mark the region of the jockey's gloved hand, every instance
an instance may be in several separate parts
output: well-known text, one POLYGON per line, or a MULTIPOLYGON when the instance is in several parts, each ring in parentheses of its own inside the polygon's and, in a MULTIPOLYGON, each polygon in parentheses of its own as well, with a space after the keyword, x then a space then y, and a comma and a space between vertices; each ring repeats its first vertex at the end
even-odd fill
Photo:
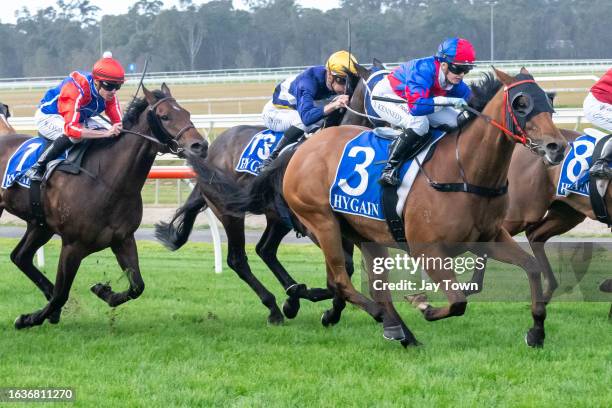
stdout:
POLYGON ((468 103, 462 98, 448 98, 451 99, 455 99, 452 102, 455 109, 461 110, 466 109, 464 108, 468 106, 468 103))
POLYGON ((468 105, 466 101, 462 98, 448 97, 442 96, 438 96, 433 98, 434 104, 437 105, 433 110, 438 111, 447 106, 451 106, 456 109, 461 110, 468 105))

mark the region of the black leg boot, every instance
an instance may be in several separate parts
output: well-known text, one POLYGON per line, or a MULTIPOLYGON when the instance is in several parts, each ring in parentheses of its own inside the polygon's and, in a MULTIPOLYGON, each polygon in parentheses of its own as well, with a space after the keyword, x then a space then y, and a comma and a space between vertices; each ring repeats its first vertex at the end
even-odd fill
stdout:
POLYGON ((609 163, 612 162, 612 143, 607 143, 604 147, 601 157, 593 164, 590 170, 591 175, 597 178, 608 179, 612 179, 612 169, 609 168, 609 163))
POLYGON ((64 135, 53 141, 41 155, 33 166, 26 172, 26 176, 32 181, 36 181, 38 182, 42 181, 47 164, 59 156, 63 152, 70 147, 72 143, 69 138, 64 135))
POLYGON ((260 172, 265 168, 270 165, 273 161, 280 153, 284 148, 290 144, 295 142, 304 134, 304 130, 301 129, 294 126, 291 126, 284 134, 280 142, 270 154, 268 158, 263 161, 260 167, 260 172))
POLYGON ((405 129, 403 133, 398 136, 391 144, 391 152, 386 165, 379 180, 379 184, 396 186, 400 184, 399 175, 399 169, 403 161, 416 155, 421 148, 426 144, 430 137, 430 132, 422 136, 418 134, 411 129, 405 129))

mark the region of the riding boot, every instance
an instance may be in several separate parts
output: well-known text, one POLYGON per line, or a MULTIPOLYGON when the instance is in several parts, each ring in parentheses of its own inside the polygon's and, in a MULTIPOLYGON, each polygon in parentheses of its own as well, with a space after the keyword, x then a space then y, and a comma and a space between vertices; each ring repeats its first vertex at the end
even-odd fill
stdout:
POLYGON ((261 173, 261 171, 272 163, 274 159, 278 156, 283 149, 290 144, 295 142, 304 134, 304 130, 294 126, 291 126, 284 134, 281 140, 275 148, 270 154, 262 163, 259 169, 261 173))
POLYGON ((600 158, 594 162, 590 170, 591 175, 597 178, 608 179, 612 179, 612 171, 609 167, 610 162, 612 162, 612 143, 607 143, 604 147, 600 158))
POLYGON ((26 176, 32 181, 42 181, 47 164, 56 158, 72 145, 72 143, 68 137, 64 135, 62 135, 51 143, 40 156, 35 164, 26 172, 26 176))
POLYGON ((400 184, 399 175, 399 168, 404 160, 414 157, 422 147, 426 144, 430 137, 430 132, 422 136, 418 134, 412 129, 406 129, 391 143, 391 151, 386 165, 379 180, 379 184, 386 185, 396 186, 400 184))

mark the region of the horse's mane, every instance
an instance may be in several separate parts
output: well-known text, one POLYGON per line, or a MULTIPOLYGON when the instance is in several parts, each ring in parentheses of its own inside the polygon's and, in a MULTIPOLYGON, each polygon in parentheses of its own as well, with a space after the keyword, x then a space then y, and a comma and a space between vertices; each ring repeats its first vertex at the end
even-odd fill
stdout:
POLYGON ((482 74, 482 79, 476 83, 470 85, 472 96, 468 105, 480 112, 482 111, 488 102, 492 99, 502 86, 502 84, 498 79, 497 80, 492 72, 482 74))
MULTIPOLYGON (((148 107, 148 103, 145 98, 137 98, 127 107, 123 119, 123 128, 129 129, 136 125, 140 116, 144 110, 144 109, 148 107)), ((165 94, 160 90, 153 90, 152 92, 158 100, 165 97, 165 94)))

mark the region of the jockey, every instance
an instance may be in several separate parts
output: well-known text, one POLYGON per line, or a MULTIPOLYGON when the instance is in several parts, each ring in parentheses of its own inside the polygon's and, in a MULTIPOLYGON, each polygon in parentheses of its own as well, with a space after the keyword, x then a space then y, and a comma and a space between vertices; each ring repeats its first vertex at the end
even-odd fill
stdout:
POLYGON ((124 82, 124 69, 108 50, 102 58, 95 63, 91 73, 87 72, 74 71, 57 86, 48 90, 42 99, 38 109, 35 114, 35 120, 40 136, 52 141, 34 165, 26 174, 33 181, 41 181, 47 164, 58 156, 74 143, 78 143, 82 139, 104 138, 118 136, 122 129, 122 115, 119 102, 116 93, 124 82), (103 122, 93 119, 102 112, 106 113, 113 125, 110 129, 106 129, 103 122))
POLYGON ((338 51, 330 56, 325 66, 314 66, 307 69, 300 74, 288 78, 276 86, 272 99, 264 106, 262 114, 265 126, 274 131, 285 132, 281 141, 270 155, 262 164, 262 169, 273 161, 284 147, 298 140, 301 135, 319 126, 324 117, 348 104, 349 95, 345 95, 347 80, 357 75, 357 59, 347 51, 338 51), (340 95, 324 106, 316 106, 316 102, 326 100, 335 95, 340 95))
MULTIPOLYGON (((593 124, 606 130, 607 132, 612 133, 612 69, 609 69, 593 86, 584 101, 583 106, 585 117, 593 124)), ((593 164, 590 170, 590 174, 596 177, 612 179, 612 171, 608 166, 612 159, 612 147, 608 142, 601 153, 601 157, 593 164)))
POLYGON ((371 93, 372 97, 378 96, 408 102, 404 103, 383 102, 372 98, 371 105, 381 119, 404 130, 392 143, 390 156, 379 181, 380 184, 396 185, 400 183, 398 171, 402 161, 413 157, 430 141, 429 124, 435 127, 443 125, 454 127, 458 125, 457 120, 461 108, 465 106, 471 94, 471 90, 463 81, 464 76, 474 67, 475 52, 471 42, 461 38, 448 38, 441 43, 435 56, 412 60, 399 66, 374 86, 371 93), (435 106, 445 103, 449 106, 435 106))

